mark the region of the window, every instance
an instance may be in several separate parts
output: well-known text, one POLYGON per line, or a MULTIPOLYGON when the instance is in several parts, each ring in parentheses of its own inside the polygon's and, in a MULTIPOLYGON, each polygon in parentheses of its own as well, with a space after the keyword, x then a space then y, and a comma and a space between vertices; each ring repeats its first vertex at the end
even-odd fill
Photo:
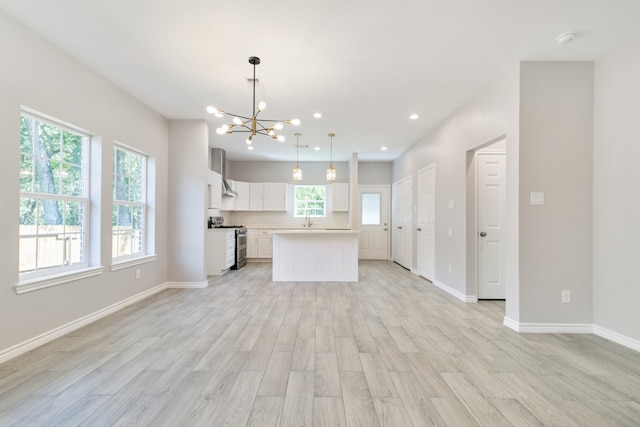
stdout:
POLYGON ((114 146, 113 171, 113 199, 112 222, 112 258, 123 260, 144 255, 146 250, 147 180, 147 156, 128 150, 122 147, 114 146))
POLYGON ((381 202, 381 197, 380 193, 362 193, 361 200, 361 225, 380 225, 381 221, 380 222, 381 202))
POLYGON ((295 206, 294 207, 295 217, 304 217, 308 215, 315 217, 322 217, 326 216, 326 187, 323 185, 296 185, 295 187, 294 194, 295 206))
POLYGON ((20 126, 20 199, 19 222, 19 273, 35 276, 74 270, 88 265, 88 220, 89 216, 88 173, 88 166, 89 135, 40 117, 22 112, 20 126))

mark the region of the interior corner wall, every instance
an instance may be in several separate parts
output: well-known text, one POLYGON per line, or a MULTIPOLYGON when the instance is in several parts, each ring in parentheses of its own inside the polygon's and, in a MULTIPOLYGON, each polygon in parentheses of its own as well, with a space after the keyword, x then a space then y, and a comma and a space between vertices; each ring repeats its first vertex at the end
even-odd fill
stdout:
POLYGON ((185 284, 197 284, 206 281, 205 243, 204 243, 206 227, 208 169, 209 164, 208 129, 205 120, 169 120, 169 157, 170 161, 169 180, 169 226, 168 233, 169 253, 168 276, 169 282, 185 284))
POLYGON ((640 38, 637 38, 595 62, 595 93, 593 230, 594 242, 593 249, 594 323, 597 327, 606 329, 636 340, 640 342, 640 261, 640 184, 640 168, 637 163, 640 158, 640 38))
POLYGON ((3 237, 0 255, 0 352, 27 343, 123 301, 166 283, 167 244, 166 235, 167 223, 168 127, 167 120, 118 87, 0 11, 0 50, 3 56, 0 71, 0 168, 3 172, 3 184, 0 189, 3 206, 0 210, 0 233, 3 237), (88 131, 92 136, 92 175, 100 181, 92 183, 92 204, 92 217, 100 218, 100 225, 92 224, 91 237, 100 243, 89 259, 105 267, 101 275, 19 294, 13 290, 19 279, 18 269, 19 151, 21 105, 28 108, 88 131), (149 198, 153 203, 155 234, 153 240, 157 260, 111 272, 112 161, 115 142, 127 145, 148 155, 155 171, 155 194, 149 198), (137 268, 141 272, 139 281, 134 277, 137 268))
MULTIPOLYGON (((422 138, 393 163, 393 183, 407 176, 413 176, 413 212, 416 211, 418 171, 432 163, 436 165, 435 216, 435 282, 462 295, 475 295, 475 290, 469 291, 467 281, 467 152, 506 135, 508 174, 517 176, 517 157, 512 157, 512 153, 518 153, 518 69, 515 65, 491 85, 480 92, 439 124, 435 129, 422 138), (455 209, 449 209, 449 201, 454 201, 455 209), (450 274, 448 269, 450 263, 453 268, 450 274)), ((507 279, 510 295, 516 299, 507 300, 507 315, 512 306, 512 316, 517 318, 518 292, 517 260, 507 279)), ((511 232, 517 229, 517 209, 509 205, 507 214, 511 232)), ((517 236, 511 238, 511 247, 507 253, 517 255, 517 236)), ((417 265, 417 251, 414 249, 413 270, 417 265)), ((414 232, 413 249, 417 248, 416 237, 414 232)), ((412 229, 416 228, 416 215, 412 229)))
POLYGON ((594 62, 522 62, 520 68, 520 151, 519 160, 520 182, 519 216, 520 324, 591 324, 593 320, 592 253, 592 217, 594 70, 594 62), (529 198, 532 192, 544 192, 544 205, 532 205, 529 198), (563 290, 571 291, 571 303, 563 304, 560 298, 563 290))

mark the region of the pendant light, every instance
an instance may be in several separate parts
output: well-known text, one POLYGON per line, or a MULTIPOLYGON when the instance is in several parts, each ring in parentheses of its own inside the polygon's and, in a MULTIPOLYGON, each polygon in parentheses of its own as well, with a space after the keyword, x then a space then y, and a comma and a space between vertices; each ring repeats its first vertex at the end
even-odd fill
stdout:
POLYGON ((295 133, 296 139, 296 166, 293 170, 293 180, 297 182, 301 181, 302 179, 302 170, 299 166, 298 158, 299 144, 299 139, 300 133, 295 133))
POLYGON ((330 149, 330 163, 329 167, 326 172, 326 178, 328 182, 332 183, 336 178, 336 171, 332 163, 332 139, 335 135, 334 133, 330 133, 327 135, 331 138, 330 149))

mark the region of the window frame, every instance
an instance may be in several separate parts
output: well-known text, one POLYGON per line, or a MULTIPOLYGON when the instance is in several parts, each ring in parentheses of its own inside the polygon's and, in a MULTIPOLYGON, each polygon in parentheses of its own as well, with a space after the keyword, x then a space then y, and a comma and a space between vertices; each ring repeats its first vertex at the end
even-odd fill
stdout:
MULTIPOLYGON (((91 199, 90 188, 92 135, 86 131, 53 118, 48 117, 21 107, 20 112, 19 138, 20 144, 19 154, 20 158, 19 210, 23 205, 23 200, 33 199, 38 207, 45 201, 51 201, 67 203, 79 203, 81 207, 81 228, 79 232, 66 232, 63 218, 62 228, 64 232, 55 234, 62 234, 64 241, 71 235, 79 235, 81 244, 80 256, 81 261, 69 264, 64 262, 60 265, 38 268, 39 255, 38 246, 38 238, 43 234, 39 229, 38 220, 38 211, 36 210, 34 222, 35 230, 31 233, 23 233, 20 215, 19 219, 18 248, 18 259, 20 264, 22 251, 19 246, 23 244, 23 238, 36 238, 34 270, 20 272, 21 266, 18 267, 18 283, 15 290, 19 293, 50 286, 76 279, 75 277, 98 274, 90 268, 91 252, 91 199), (23 155, 31 158, 31 169, 30 174, 35 177, 36 161, 35 139, 38 133, 31 134, 30 151, 26 153, 22 150, 22 118, 32 120, 35 127, 45 124, 56 128, 61 131, 61 139, 64 131, 81 137, 82 153, 79 166, 60 159, 54 160, 53 156, 45 158, 51 163, 52 159, 62 165, 66 164, 72 167, 81 167, 82 187, 81 195, 68 195, 62 194, 62 188, 58 187, 55 193, 49 193, 36 191, 35 184, 35 178, 31 180, 31 188, 27 191, 23 189, 22 177, 24 172, 22 168, 23 155)), ((51 172, 58 183, 64 178, 55 176, 56 172, 61 174, 62 169, 51 172)))
MULTIPOLYGON (((112 185, 111 198, 112 196, 111 243, 112 243, 111 252, 112 271, 150 261, 156 258, 154 257, 149 258, 149 228, 151 222, 149 216, 150 209, 148 196, 149 192, 149 163, 150 157, 145 153, 121 143, 114 143, 112 155, 113 162, 112 185), (114 230, 113 216, 115 206, 124 206, 141 209, 140 220, 140 227, 138 230, 141 248, 140 252, 122 255, 114 255, 114 249, 116 232, 114 230), (141 201, 120 200, 116 199, 117 166, 116 159, 118 150, 128 154, 140 157, 142 160, 141 174, 142 188, 140 188, 141 201)), ((122 235, 126 233, 117 233, 122 235)))
MULTIPOLYGON (((300 184, 295 184, 293 193, 294 205, 294 209, 293 213, 295 218, 304 218, 308 215, 313 218, 323 218, 327 217, 327 196, 328 192, 327 185, 300 184), (318 188, 322 188, 324 192, 324 199, 320 202, 322 202, 322 209, 323 213, 320 215, 312 214, 308 214, 308 212, 304 214, 298 214, 299 206, 298 204, 299 202, 297 195, 298 194, 297 190, 300 188, 307 188, 309 187, 318 188)), ((309 211, 311 209, 317 210, 319 208, 311 208, 307 207, 306 211, 309 211)), ((299 201, 306 202, 313 202, 313 200, 301 200, 299 201)))

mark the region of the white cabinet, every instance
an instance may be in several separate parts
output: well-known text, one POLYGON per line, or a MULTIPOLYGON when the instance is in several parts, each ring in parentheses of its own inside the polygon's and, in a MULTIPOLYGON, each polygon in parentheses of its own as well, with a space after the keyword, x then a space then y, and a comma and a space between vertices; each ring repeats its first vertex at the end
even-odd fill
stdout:
POLYGON ((349 212, 349 183, 333 183, 331 187, 332 189, 332 212, 349 212))
POLYGON ((222 200, 222 178, 220 174, 216 172, 209 170, 208 173, 208 182, 210 190, 209 208, 220 208, 222 200))
POLYGON ((273 249, 271 229, 247 229, 247 258, 253 259, 258 258, 272 258, 273 249))
POLYGON ((273 243, 271 231, 270 229, 259 229, 258 232, 258 258, 272 258, 273 250, 273 243))
POLYGON ((207 261, 207 275, 220 275, 226 272, 229 268, 233 266, 235 262, 235 230, 211 230, 207 232, 205 244, 205 250, 207 261))
POLYGON ((258 229, 247 229, 247 258, 258 258, 258 229))
POLYGON ((287 192, 286 183, 250 183, 249 200, 249 210, 254 211, 286 211, 286 198, 287 192))
POLYGON ((235 210, 242 211, 248 211, 250 207, 250 183, 237 181, 235 183, 237 195, 235 198, 235 210))
POLYGON ((250 191, 249 206, 249 210, 263 210, 263 201, 264 187, 262 183, 250 183, 250 191))
POLYGON ((286 205, 287 199, 287 187, 286 183, 264 183, 263 210, 268 211, 286 211, 287 207, 286 205))

